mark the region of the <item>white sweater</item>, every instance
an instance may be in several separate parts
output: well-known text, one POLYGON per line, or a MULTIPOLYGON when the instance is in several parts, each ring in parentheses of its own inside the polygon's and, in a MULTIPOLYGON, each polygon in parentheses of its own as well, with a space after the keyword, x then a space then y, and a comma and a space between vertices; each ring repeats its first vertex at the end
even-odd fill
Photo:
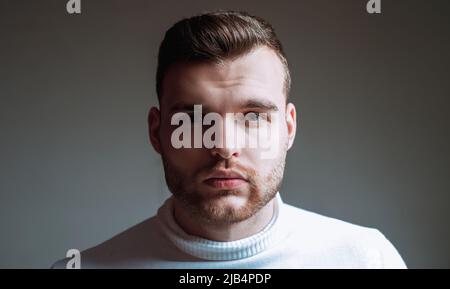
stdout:
MULTIPOLYGON (((189 235, 178 226, 173 217, 172 196, 159 209, 157 215, 127 230, 107 241, 81 253, 81 268, 176 268, 180 269, 195 268, 215 268, 219 269, 238 268, 258 269, 275 268, 406 268, 402 259, 394 247, 378 230, 362 227, 300 209, 283 203, 279 194, 276 198, 275 213, 269 224, 260 232, 254 235, 237 241, 225 242, 212 241, 189 235)), ((65 268, 66 259, 55 263, 54 268, 65 268)))

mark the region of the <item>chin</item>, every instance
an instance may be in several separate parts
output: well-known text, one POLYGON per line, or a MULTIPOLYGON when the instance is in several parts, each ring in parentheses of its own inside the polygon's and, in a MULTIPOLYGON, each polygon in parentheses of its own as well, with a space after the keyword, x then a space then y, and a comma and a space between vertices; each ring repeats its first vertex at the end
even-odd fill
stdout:
POLYGON ((205 199, 202 205, 202 210, 208 215, 212 215, 220 218, 221 215, 226 216, 239 214, 240 211, 245 210, 248 204, 248 199, 241 195, 237 195, 234 193, 227 193, 229 194, 224 193, 219 196, 212 198, 205 199))
POLYGON ((210 206, 206 208, 203 212, 203 218, 207 220, 209 223, 217 225, 227 225, 242 221, 250 217, 248 210, 244 207, 228 205, 229 206, 220 206, 218 207, 214 206, 210 206))
POLYGON ((241 190, 224 190, 220 191, 211 191, 206 193, 203 199, 205 203, 212 204, 216 204, 222 206, 236 207, 238 208, 243 206, 249 201, 248 197, 249 195, 247 191, 241 190))

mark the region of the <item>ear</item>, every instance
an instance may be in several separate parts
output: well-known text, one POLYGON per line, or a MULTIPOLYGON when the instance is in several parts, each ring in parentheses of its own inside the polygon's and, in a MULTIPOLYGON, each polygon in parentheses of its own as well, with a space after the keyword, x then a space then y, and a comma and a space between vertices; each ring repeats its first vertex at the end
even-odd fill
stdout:
POLYGON ((158 154, 161 154, 161 145, 159 132, 161 123, 161 114, 158 108, 154 107, 152 107, 149 112, 148 115, 148 120, 149 138, 152 145, 155 150, 158 154))
POLYGON ((286 107, 286 121, 288 132, 288 148, 289 150, 292 146, 295 138, 296 132, 296 126, 297 128, 296 121, 296 109, 294 104, 290 103, 288 103, 286 107))

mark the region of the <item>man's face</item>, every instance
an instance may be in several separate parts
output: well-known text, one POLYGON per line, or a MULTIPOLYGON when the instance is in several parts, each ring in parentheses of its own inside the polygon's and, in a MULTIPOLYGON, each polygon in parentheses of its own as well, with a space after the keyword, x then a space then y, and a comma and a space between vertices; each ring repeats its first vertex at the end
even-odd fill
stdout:
MULTIPOLYGON (((292 104, 286 105, 286 98, 284 94, 284 71, 280 60, 272 50, 261 46, 248 54, 221 64, 203 63, 189 63, 177 64, 169 69, 164 79, 160 114, 154 107, 149 115, 151 140, 155 148, 162 156, 167 184, 176 199, 200 221, 219 225, 239 222, 245 220, 253 215, 273 198, 278 190, 283 176, 286 152, 291 145, 295 134, 295 108, 292 104), (220 114, 225 121, 228 117, 226 113, 259 114, 276 114, 278 123, 269 119, 262 120, 259 127, 250 130, 274 129, 277 125, 276 136, 265 140, 270 146, 278 148, 277 153, 272 158, 261 158, 263 149, 256 147, 241 147, 227 145, 225 140, 223 147, 207 148, 174 148, 171 137, 177 126, 171 125, 172 116, 179 112, 192 113, 194 105, 202 105, 203 114, 214 112, 220 114)), ((219 138, 226 140, 235 130, 223 123, 219 138)), ((192 139, 194 135, 194 128, 201 129, 205 132, 209 127, 196 123, 192 123, 192 139)))

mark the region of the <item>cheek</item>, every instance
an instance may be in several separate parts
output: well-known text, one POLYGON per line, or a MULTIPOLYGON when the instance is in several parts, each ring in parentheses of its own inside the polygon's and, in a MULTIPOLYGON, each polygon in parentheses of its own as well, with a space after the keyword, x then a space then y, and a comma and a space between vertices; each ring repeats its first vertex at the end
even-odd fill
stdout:
POLYGON ((188 173, 197 171, 197 169, 202 167, 203 164, 207 162, 207 152, 203 149, 185 148, 181 148, 177 149, 172 146, 171 141, 171 131, 167 130, 162 130, 164 131, 161 135, 161 145, 162 154, 166 160, 170 163, 172 167, 176 168, 180 171, 185 171, 182 173, 188 173))
POLYGON ((199 168, 203 167, 206 160, 205 154, 202 149, 182 149, 184 148, 179 149, 169 148, 164 152, 167 159, 169 159, 171 163, 176 164, 178 168, 184 169, 188 169, 192 171, 196 171, 195 168, 199 168))
POLYGON ((277 163, 285 154, 287 147, 288 136, 287 131, 287 126, 282 124, 276 129, 270 130, 265 130, 261 132, 261 136, 257 137, 261 137, 258 141, 258 147, 251 149, 252 148, 247 149, 245 154, 248 155, 255 167, 259 169, 259 166, 272 167, 274 163, 277 163))
MULTIPOLYGON (((161 139, 161 147, 162 153, 166 159, 174 166, 180 169, 188 169, 191 171, 195 171, 195 168, 201 168, 208 163, 210 153, 204 148, 176 148, 172 145, 171 140, 172 134, 177 127, 169 124, 164 124, 166 125, 161 126, 161 131, 160 135, 161 139)), ((191 139, 191 146, 195 145, 193 139, 191 139)), ((191 136, 195 135, 193 129, 191 132, 191 136)))
POLYGON ((265 159, 261 157, 261 150, 259 149, 247 149, 242 152, 241 157, 245 158, 246 162, 245 162, 248 166, 250 168, 254 171, 255 176, 258 178, 264 177, 272 171, 276 161, 273 159, 265 159))

